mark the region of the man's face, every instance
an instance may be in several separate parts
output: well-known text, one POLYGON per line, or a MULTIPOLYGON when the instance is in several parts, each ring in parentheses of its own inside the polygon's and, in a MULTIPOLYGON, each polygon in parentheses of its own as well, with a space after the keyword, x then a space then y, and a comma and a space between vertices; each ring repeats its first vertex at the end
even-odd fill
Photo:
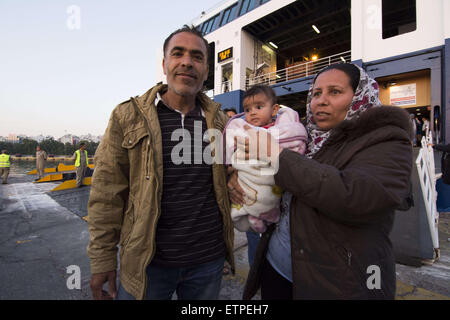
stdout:
POLYGON ((208 76, 207 49, 202 39, 196 35, 186 32, 181 32, 172 37, 167 46, 163 61, 163 67, 164 73, 167 77, 168 88, 171 92, 181 96, 195 96, 202 88, 208 76))

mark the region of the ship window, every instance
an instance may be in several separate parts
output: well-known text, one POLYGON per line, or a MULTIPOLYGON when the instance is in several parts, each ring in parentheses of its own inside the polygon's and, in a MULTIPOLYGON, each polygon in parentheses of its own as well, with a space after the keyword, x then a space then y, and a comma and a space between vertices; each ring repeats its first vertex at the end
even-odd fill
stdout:
POLYGON ((399 0, 395 1, 389 0, 382 0, 382 38, 385 39, 393 37, 410 32, 417 30, 416 4, 416 0, 399 0))
POLYGON ((201 30, 204 35, 205 35, 215 30, 216 28, 216 23, 218 19, 219 15, 217 15, 203 23, 202 29, 201 30))
POLYGON ((206 23, 203 23, 200 28, 201 33, 203 34, 203 31, 206 25, 206 23))
POLYGON ((233 64, 232 62, 222 66, 222 85, 221 92, 223 93, 232 91, 232 78, 233 68, 233 64))
POLYGON ((205 30, 208 25, 209 21, 207 21, 203 23, 202 26, 201 30, 202 34, 205 34, 205 30))
POLYGON ((236 3, 225 10, 223 16, 220 26, 222 26, 231 21, 235 16, 237 9, 237 3, 236 3))
POLYGON ((240 16, 248 12, 254 8, 255 8, 257 1, 258 0, 244 0, 242 4, 241 9, 239 15, 240 16))
POLYGON ((207 22, 203 33, 206 34, 207 34, 209 29, 210 29, 211 26, 213 21, 212 20, 208 20, 207 22))

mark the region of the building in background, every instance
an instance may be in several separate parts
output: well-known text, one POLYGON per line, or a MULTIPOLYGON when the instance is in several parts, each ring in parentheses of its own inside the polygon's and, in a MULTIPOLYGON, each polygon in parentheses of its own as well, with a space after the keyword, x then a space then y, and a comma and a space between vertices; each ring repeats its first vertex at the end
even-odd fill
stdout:
POLYGON ((89 133, 86 135, 81 135, 80 137, 80 141, 86 141, 93 142, 97 143, 101 141, 102 136, 95 136, 89 133))
POLYGON ((25 136, 23 135, 17 135, 13 133, 10 133, 6 138, 6 142, 15 143, 21 143, 21 142, 25 136))
POLYGON ((39 143, 47 138, 41 134, 40 135, 32 137, 29 137, 32 139, 38 142, 39 143))
MULTIPOLYGON (((364 68, 380 85, 380 98, 384 104, 395 105, 416 114, 420 118, 428 116, 435 141, 450 143, 450 0, 298 0, 230 0, 221 2, 192 21, 193 25, 203 32, 210 45, 211 60, 209 76, 204 89, 207 94, 226 108, 233 107, 242 112, 241 98, 244 91, 253 84, 264 83, 273 87, 280 102, 297 110, 301 117, 305 116, 307 91, 315 74, 328 64, 342 62, 353 62, 364 68)), ((157 80, 165 82, 161 67, 162 51, 158 57, 157 80)))
POLYGON ((75 145, 79 143, 80 139, 79 137, 71 134, 65 134, 65 135, 58 139, 57 141, 58 141, 64 144, 69 143, 72 145, 75 145))

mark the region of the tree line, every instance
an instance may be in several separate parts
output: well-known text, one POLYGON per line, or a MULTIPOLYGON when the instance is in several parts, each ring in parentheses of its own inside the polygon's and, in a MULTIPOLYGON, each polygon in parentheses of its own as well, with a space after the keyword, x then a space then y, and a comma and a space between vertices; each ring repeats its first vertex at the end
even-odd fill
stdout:
MULTIPOLYGON (((39 143, 32 139, 25 138, 19 143, 15 143, 0 141, 0 150, 7 150, 8 154, 13 155, 19 154, 22 155, 35 155, 36 151, 36 146, 40 146, 42 150, 46 151, 48 155, 67 155, 71 156, 75 151, 79 149, 79 145, 73 145, 68 142, 64 144, 64 143, 57 141, 52 138, 50 138, 43 140, 39 143)), ((99 144, 98 142, 80 141, 86 143, 86 150, 89 156, 93 156, 99 144)))

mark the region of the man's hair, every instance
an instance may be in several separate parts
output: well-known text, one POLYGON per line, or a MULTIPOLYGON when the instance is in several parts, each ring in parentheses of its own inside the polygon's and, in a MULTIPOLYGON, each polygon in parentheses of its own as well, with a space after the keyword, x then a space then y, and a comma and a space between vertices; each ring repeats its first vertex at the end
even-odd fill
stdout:
POLYGON ((230 111, 235 113, 236 115, 237 113, 237 112, 235 108, 224 108, 223 110, 225 113, 230 111))
POLYGON ((86 143, 82 142, 79 144, 79 147, 86 146, 86 143))
POLYGON ((190 33, 197 36, 201 39, 202 39, 205 45, 206 52, 207 56, 207 62, 209 62, 209 45, 208 41, 204 38, 202 33, 192 25, 191 26, 185 25, 182 28, 178 29, 170 34, 165 40, 163 46, 163 55, 165 56, 168 45, 173 36, 174 36, 179 33, 185 32, 190 33))
POLYGON ((273 89, 270 87, 266 85, 254 85, 244 93, 242 102, 243 101, 248 97, 252 97, 256 95, 261 93, 265 95, 271 100, 273 106, 277 103, 277 97, 273 89))

